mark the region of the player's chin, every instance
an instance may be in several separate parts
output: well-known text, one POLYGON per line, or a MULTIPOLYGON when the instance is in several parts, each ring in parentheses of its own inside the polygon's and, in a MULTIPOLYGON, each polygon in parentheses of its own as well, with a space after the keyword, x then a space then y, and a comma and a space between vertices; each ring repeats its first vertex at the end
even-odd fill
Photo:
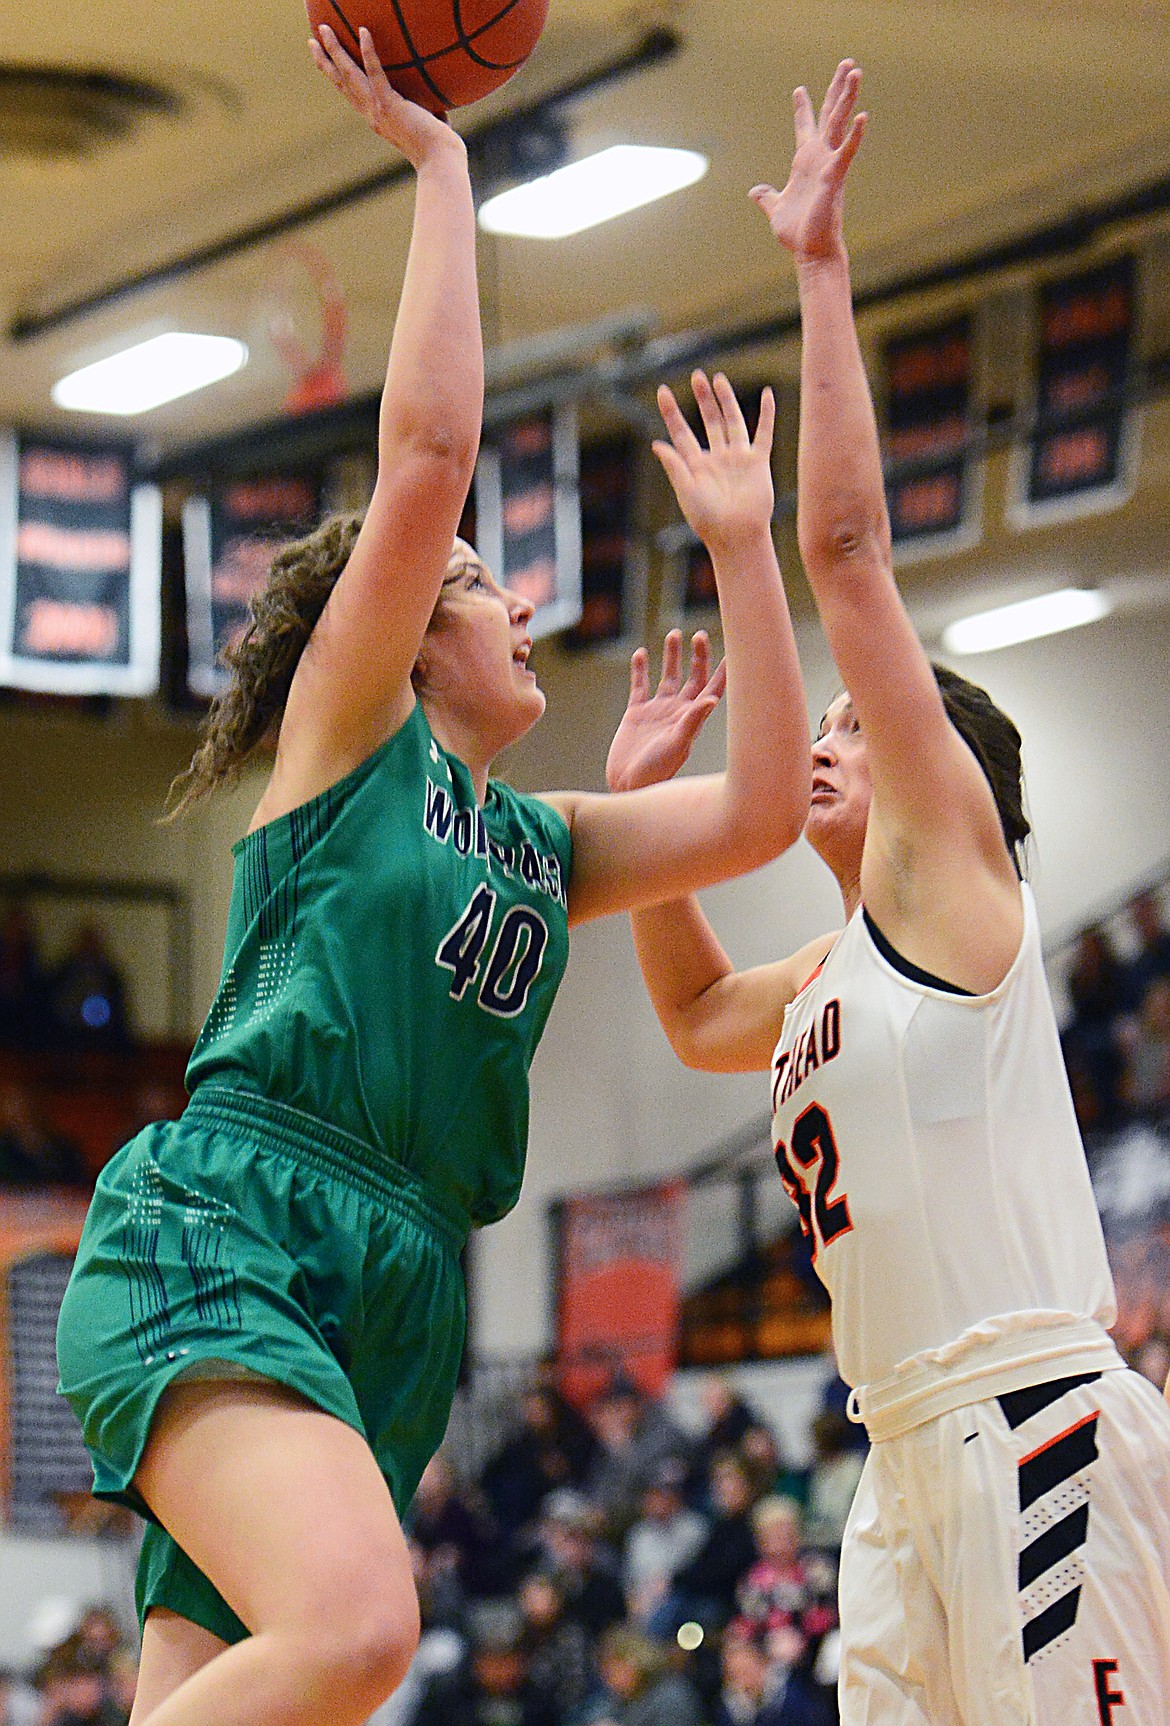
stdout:
POLYGON ((532 675, 528 673, 523 680, 523 687, 516 692, 516 710, 519 729, 518 734, 522 735, 543 716, 547 703, 545 693, 540 689, 532 675))
POLYGON ((810 808, 804 828, 804 837, 814 850, 821 854, 823 845, 830 842, 833 831, 832 810, 831 805, 814 802, 810 808))

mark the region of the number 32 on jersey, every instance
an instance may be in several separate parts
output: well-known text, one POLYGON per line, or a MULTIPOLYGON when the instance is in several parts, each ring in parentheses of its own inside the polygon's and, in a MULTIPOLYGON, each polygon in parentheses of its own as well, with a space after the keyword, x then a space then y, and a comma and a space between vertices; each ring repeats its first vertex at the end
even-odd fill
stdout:
POLYGON ((839 1154, 828 1113, 815 1102, 805 1109, 794 1122, 790 1148, 779 1140, 775 1147, 775 1155, 782 1182, 798 1209, 802 1231, 812 1242, 813 1255, 853 1228, 847 1194, 833 1195, 839 1169, 839 1154))
POLYGON ((528 905, 513 905, 503 914, 484 970, 483 956, 491 938, 497 894, 482 883, 437 949, 435 963, 452 974, 449 996, 460 1002, 470 985, 476 985, 479 1007, 496 1016, 512 1018, 522 1013, 541 966, 550 931, 541 916, 528 905))

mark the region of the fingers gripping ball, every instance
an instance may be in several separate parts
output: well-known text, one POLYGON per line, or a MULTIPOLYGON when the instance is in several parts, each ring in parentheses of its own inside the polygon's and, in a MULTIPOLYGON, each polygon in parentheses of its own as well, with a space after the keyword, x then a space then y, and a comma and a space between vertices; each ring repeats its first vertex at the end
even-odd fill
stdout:
POLYGON ((549 0, 305 0, 312 29, 328 23, 346 50, 360 62, 359 27, 368 28, 390 83, 401 94, 437 114, 477 100, 503 84, 527 59, 537 42, 547 14, 549 0))

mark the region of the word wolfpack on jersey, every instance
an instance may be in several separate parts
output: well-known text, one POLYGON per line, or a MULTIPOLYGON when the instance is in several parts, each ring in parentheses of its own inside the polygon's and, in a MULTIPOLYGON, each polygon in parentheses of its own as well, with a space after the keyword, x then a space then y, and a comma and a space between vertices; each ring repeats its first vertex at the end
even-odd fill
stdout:
POLYGON ((423 822, 425 832, 440 844, 451 844, 460 856, 475 856, 502 870, 505 875, 516 878, 563 906, 568 904, 560 861, 555 855, 541 853, 532 843, 525 841, 518 845, 504 845, 491 838, 482 809, 459 807, 447 789, 428 779, 426 783, 423 822))

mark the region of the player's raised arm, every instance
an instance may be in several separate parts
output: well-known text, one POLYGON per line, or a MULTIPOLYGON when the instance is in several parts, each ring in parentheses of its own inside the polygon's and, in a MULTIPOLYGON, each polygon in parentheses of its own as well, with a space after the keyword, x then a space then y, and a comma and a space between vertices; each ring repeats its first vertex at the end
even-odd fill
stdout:
MULTIPOLYGON (((788 960, 736 972, 695 896, 637 910, 630 916, 635 950, 655 1012, 674 1051, 686 1066, 711 1071, 767 1070, 782 1024, 784 1008, 822 956, 832 937, 821 938, 811 959, 808 949, 788 960)), ((717 700, 722 666, 709 678, 707 639, 701 631, 692 642, 691 675, 682 683, 679 673, 681 637, 673 630, 664 644, 662 676, 654 696, 649 695, 645 650, 639 649, 632 659, 630 700, 607 759, 607 783, 614 793, 640 789, 671 777, 684 764, 693 742, 717 700)))
POLYGON ((464 143, 448 125, 393 91, 363 30, 361 65, 347 55, 326 25, 311 48, 318 67, 377 134, 403 152, 416 170, 415 210, 409 256, 395 324, 380 412, 377 483, 360 535, 299 665, 282 726, 279 772, 296 777, 305 796, 358 762, 405 718, 414 700, 409 677, 446 570, 475 465, 482 419, 483 363, 475 262, 475 218, 464 143))
POLYGON ((927 822, 937 812, 946 820, 955 797, 955 775, 996 824, 985 784, 973 761, 963 762, 963 745, 948 723, 933 674, 896 588, 876 422, 852 312, 849 262, 843 235, 844 186, 849 169, 864 136, 868 116, 855 112, 862 72, 845 59, 835 73, 818 115, 803 87, 793 94, 796 148, 784 190, 759 185, 751 194, 796 263, 802 315, 801 413, 798 456, 798 534, 801 552, 832 652, 867 737, 877 809, 927 822))
MULTIPOLYGON (((801 413, 798 455, 798 537, 805 566, 832 652, 865 740, 874 798, 864 865, 867 902, 876 892, 894 938, 917 933, 899 913, 914 899, 933 908, 945 926, 929 933, 934 960, 945 965, 951 957, 946 936, 953 898, 970 925, 959 936, 965 949, 981 918, 1003 931, 1004 895, 1014 887, 1014 872, 992 792, 975 755, 949 720, 937 679, 896 587, 876 421, 853 317, 849 262, 842 233, 845 178, 863 137, 867 116, 855 112, 861 75, 852 60, 839 64, 818 115, 804 88, 794 94, 796 148, 785 188, 758 186, 752 194, 797 265, 802 321, 801 413)), ((1018 915, 1003 945, 1006 963, 1019 937, 1018 915)))
POLYGON ((797 839, 807 811, 810 779, 805 711, 794 638, 771 534, 773 495, 770 463, 774 418, 773 394, 765 392, 755 436, 750 435, 728 379, 695 372, 692 381, 706 436, 704 445, 690 428, 669 388, 660 389, 659 400, 668 438, 654 444, 689 523, 712 554, 723 623, 728 711, 726 770, 720 774, 676 780, 618 796, 563 793, 551 798, 572 824, 574 851, 568 904, 573 921, 660 901, 759 867, 797 839))

